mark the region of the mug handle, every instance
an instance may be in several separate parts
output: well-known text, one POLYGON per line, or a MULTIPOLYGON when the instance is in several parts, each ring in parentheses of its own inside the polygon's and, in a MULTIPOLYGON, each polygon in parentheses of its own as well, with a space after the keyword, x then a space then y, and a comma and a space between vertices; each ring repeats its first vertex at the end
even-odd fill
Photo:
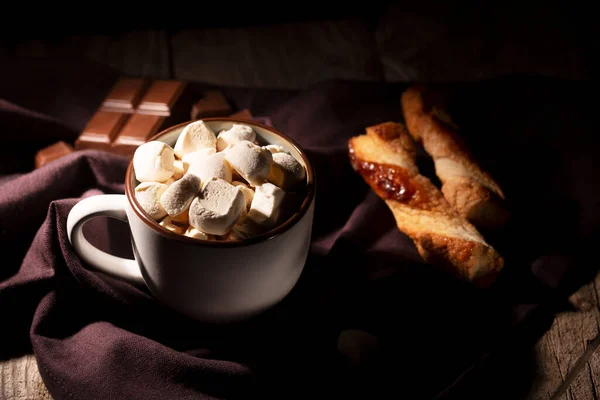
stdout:
POLYGON ((67 231, 69 240, 80 257, 86 262, 100 271, 133 284, 145 286, 138 264, 134 259, 128 259, 115 256, 100 250, 92 245, 84 236, 82 228, 85 222, 96 217, 112 217, 128 223, 128 219, 125 210, 127 203, 126 195, 98 195, 85 198, 78 202, 70 211, 67 220, 67 231))

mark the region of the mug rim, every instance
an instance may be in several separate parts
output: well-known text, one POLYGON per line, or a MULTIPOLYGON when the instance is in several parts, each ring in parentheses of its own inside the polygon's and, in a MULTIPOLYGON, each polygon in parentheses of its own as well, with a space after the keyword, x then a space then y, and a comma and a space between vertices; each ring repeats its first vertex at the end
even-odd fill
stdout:
POLYGON ((315 174, 311 163, 302 148, 291 138, 276 128, 258 122, 235 118, 225 117, 210 117, 186 121, 164 129, 150 138, 146 142, 156 140, 174 130, 200 120, 209 122, 216 121, 231 122, 245 124, 262 128, 282 138, 299 153, 306 167, 307 178, 306 182, 307 190, 299 210, 292 215, 283 223, 268 231, 246 239, 219 241, 193 238, 170 231, 148 216, 136 199, 132 182, 133 166, 133 156, 126 170, 125 189, 127 200, 135 214, 150 228, 161 235, 171 239, 190 244, 211 247, 242 247, 268 241, 274 239, 287 231, 297 224, 305 216, 315 197, 315 174))

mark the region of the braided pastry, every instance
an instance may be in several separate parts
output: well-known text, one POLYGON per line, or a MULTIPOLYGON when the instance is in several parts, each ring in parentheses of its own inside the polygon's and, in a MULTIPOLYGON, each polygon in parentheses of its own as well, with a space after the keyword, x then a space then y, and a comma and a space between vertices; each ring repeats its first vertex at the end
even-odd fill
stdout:
POLYGON ((366 134, 354 137, 349 140, 349 156, 353 167, 387 205, 394 215, 398 228, 412 239, 419 253, 425 261, 443 268, 482 287, 492 283, 503 266, 503 258, 486 242, 477 229, 455 211, 437 188, 425 176, 421 176, 415 163, 416 152, 414 145, 402 124, 391 122, 387 122, 366 128, 366 134))
POLYGON ((503 226, 509 214, 503 205, 504 195, 498 184, 493 180, 491 176, 480 168, 457 133, 457 128, 442 108, 437 108, 429 101, 428 94, 422 86, 412 86, 402 94, 401 103, 408 131, 415 141, 422 143, 425 150, 434 160, 436 174, 442 183, 441 191, 450 204, 462 215, 477 227, 491 229, 503 226))

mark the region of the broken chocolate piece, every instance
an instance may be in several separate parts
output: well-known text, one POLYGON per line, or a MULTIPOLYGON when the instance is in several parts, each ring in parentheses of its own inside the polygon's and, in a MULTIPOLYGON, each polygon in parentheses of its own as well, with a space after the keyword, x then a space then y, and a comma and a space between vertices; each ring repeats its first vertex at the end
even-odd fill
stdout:
POLYGON ((191 119, 194 120, 209 117, 229 116, 232 112, 231 108, 224 94, 220 91, 213 91, 205 91, 202 98, 194 103, 191 112, 191 119))
POLYGON ((41 168, 49 163, 62 157, 73 152, 74 151, 71 145, 68 144, 63 141, 60 141, 40 150, 36 153, 35 160, 35 168, 41 168))

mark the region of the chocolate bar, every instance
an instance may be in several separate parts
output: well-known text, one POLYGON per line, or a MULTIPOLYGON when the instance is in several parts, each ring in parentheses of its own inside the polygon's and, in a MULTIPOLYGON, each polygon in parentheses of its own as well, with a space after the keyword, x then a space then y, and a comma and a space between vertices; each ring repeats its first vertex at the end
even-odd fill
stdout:
POLYGON ((68 144, 63 141, 60 141, 40 150, 36 153, 35 160, 35 169, 40 168, 46 165, 55 160, 73 152, 74 150, 72 146, 68 144))
POLYGON ((174 81, 161 80, 153 82, 143 97, 136 111, 139 113, 148 114, 155 114, 169 116, 175 104, 181 95, 186 85, 182 82, 174 81))
POLYGON ((147 141, 147 139, 158 133, 164 125, 165 121, 167 117, 159 115, 143 114, 133 114, 122 129, 112 144, 115 153, 123 155, 129 155, 134 153, 136 148, 147 141))
POLYGON ((186 83, 172 80, 120 79, 113 87, 102 104, 101 108, 92 117, 75 142, 75 149, 79 150, 88 149, 97 149, 127 156, 132 156, 136 148, 145 142, 152 136, 166 128, 189 119, 189 111, 196 96, 186 89, 186 83))
POLYGON ((129 117, 129 114, 125 113, 110 111, 98 110, 92 117, 80 135, 75 142, 75 148, 79 150, 88 149, 100 149, 110 151, 112 141, 119 132, 129 117))
POLYGON ((144 79, 120 79, 113 87, 109 94, 107 96, 102 105, 103 108, 108 110, 113 109, 118 112, 133 112, 136 107, 137 107, 142 96, 146 91, 149 81, 144 79))
MULTIPOLYGON (((244 109, 234 113, 224 94, 217 90, 210 90, 195 94, 187 83, 174 80, 161 80, 122 78, 114 85, 96 112, 88 122, 74 143, 75 150, 96 149, 131 157, 139 145, 166 128, 181 123, 202 118, 226 116, 244 120, 256 120, 270 125, 270 121, 254 118, 248 109, 244 109)), ((58 142, 51 150, 43 149, 36 156, 36 168, 73 151, 73 147, 63 142, 58 142)))

